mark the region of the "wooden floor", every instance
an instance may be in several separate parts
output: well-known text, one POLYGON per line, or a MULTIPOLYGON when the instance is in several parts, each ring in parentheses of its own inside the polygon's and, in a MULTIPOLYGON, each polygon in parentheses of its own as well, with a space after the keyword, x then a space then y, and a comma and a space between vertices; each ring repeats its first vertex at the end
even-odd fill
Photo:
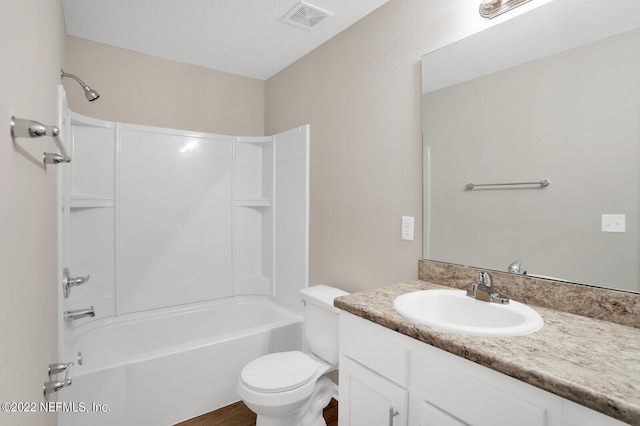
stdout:
MULTIPOLYGON (((244 403, 241 401, 203 415, 180 423, 173 426, 255 426, 256 422, 256 415, 248 409, 244 403)), ((338 426, 338 402, 333 398, 324 411, 324 416, 327 426, 338 426)))

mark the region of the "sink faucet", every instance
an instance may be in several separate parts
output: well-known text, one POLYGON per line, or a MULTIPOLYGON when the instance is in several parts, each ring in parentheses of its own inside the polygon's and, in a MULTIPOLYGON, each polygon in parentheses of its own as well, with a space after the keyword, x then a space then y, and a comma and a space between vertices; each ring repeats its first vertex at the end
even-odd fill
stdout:
POLYGON ((490 274, 484 271, 480 271, 480 283, 472 283, 467 291, 466 295, 473 298, 487 302, 502 304, 509 304, 509 299, 493 291, 492 279, 490 274))
POLYGON ((69 321, 70 321, 86 317, 94 317, 95 315, 94 308, 92 305, 91 308, 87 309, 81 309, 65 311, 64 314, 64 320, 69 321))
POLYGON ((522 260, 515 260, 509 265, 507 270, 509 273, 520 274, 526 275, 526 271, 521 272, 522 264, 522 260))

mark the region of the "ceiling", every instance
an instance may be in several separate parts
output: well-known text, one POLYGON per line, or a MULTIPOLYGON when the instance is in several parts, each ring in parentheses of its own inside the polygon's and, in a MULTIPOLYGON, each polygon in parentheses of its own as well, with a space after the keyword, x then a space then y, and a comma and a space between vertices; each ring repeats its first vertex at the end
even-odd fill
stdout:
POLYGON ((389 0, 309 0, 305 2, 312 6, 332 13, 311 29, 301 28, 280 20, 298 3, 298 0, 62 0, 67 33, 68 35, 159 57, 248 77, 265 80, 272 76, 387 2, 389 0))

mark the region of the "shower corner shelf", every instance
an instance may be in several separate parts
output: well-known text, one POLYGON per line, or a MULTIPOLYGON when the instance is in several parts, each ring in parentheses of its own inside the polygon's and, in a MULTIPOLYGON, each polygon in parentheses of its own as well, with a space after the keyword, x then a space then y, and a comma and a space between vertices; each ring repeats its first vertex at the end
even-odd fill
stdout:
POLYGON ((272 198, 244 198, 235 200, 235 205, 239 207, 268 207, 272 206, 272 198))
POLYGON ((267 137, 236 137, 236 142, 238 143, 259 144, 263 144, 268 143, 273 141, 273 137, 269 136, 267 137))
POLYGON ((71 196, 70 201, 70 209, 79 208, 110 208, 115 207, 115 202, 114 198, 110 197, 86 196, 71 196))

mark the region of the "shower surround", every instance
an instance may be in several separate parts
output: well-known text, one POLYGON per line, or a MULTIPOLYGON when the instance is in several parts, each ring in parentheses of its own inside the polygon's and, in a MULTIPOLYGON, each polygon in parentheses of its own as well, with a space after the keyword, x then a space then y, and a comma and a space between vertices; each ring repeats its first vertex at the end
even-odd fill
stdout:
MULTIPOLYGON (((91 395, 92 403, 112 404, 109 416, 97 415, 92 424, 119 418, 136 419, 136 424, 159 424, 145 421, 151 407, 168 406, 170 401, 151 400, 143 396, 160 385, 143 377, 164 377, 166 389, 179 386, 194 404, 177 411, 188 417, 171 419, 176 422, 226 405, 244 361, 274 351, 297 349, 300 345, 298 290, 308 285, 308 196, 309 126, 304 126, 270 137, 236 137, 102 121, 68 112, 62 119, 63 138, 73 160, 60 174, 60 271, 68 266, 72 276, 91 276, 82 286, 72 287, 68 299, 60 290, 60 360, 76 363, 72 387, 60 393, 61 400, 76 402, 83 395, 91 395), (62 320, 62 311, 94 307, 96 317, 68 321, 62 320), (186 378, 208 377, 210 382, 190 387, 186 378), (169 372, 179 372, 180 381, 169 372)), ((73 415, 60 417, 62 426, 72 426, 79 418, 73 415)), ((171 392, 160 393, 170 398, 171 392)))

